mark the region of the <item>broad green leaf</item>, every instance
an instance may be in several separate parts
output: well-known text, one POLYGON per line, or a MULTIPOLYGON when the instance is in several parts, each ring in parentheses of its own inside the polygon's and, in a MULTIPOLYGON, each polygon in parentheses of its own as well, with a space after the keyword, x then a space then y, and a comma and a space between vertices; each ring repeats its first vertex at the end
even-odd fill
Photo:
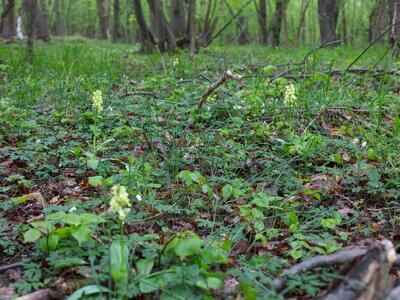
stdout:
POLYGON ((200 252, 203 242, 200 238, 194 237, 190 237, 192 238, 184 238, 178 239, 177 243, 175 247, 174 251, 177 256, 182 257, 194 255, 200 252))
POLYGON ((257 292, 256 288, 251 285, 248 283, 244 281, 243 280, 240 284, 241 288, 243 292, 244 298, 246 300, 256 300, 257 298, 257 292))
POLYGON ((71 232, 71 227, 62 227, 60 228, 55 230, 54 233, 55 233, 61 238, 68 238, 66 237, 70 236, 71 232))
POLYGON ((152 259, 142 259, 137 262, 136 267, 138 275, 146 275, 150 274, 154 264, 154 260, 152 259))
POLYGON ((24 241, 27 242, 33 242, 39 239, 41 235, 41 233, 38 229, 32 228, 30 229, 24 233, 24 241))
POLYGON ((128 280, 129 272, 129 253, 128 248, 125 242, 120 240, 116 240, 112 242, 110 249, 111 276, 115 282, 120 283, 127 284, 128 280))
POLYGON ((230 185, 229 184, 225 185, 222 189, 222 195, 223 199, 227 199, 232 195, 233 191, 233 187, 230 185))
POLYGON ((156 278, 144 278, 140 280, 139 287, 141 293, 150 293, 155 291, 159 289, 160 287, 160 285, 158 283, 156 278))
POLYGON ((90 169, 95 170, 97 169, 99 162, 99 160, 95 159, 90 159, 87 161, 87 165, 90 169))
POLYGON ((65 224, 77 226, 81 224, 81 219, 79 215, 75 214, 67 214, 62 220, 65 224))
POLYGON ((78 225, 80 226, 72 227, 71 230, 71 235, 77 240, 79 245, 81 246, 82 244, 90 239, 92 232, 92 230, 86 225, 78 225))
POLYGON ((88 180, 89 185, 93 186, 94 187, 99 187, 103 185, 103 180, 102 176, 91 176, 93 177, 89 177, 88 180))
POLYGON ((220 278, 214 277, 207 277, 207 284, 208 288, 215 289, 219 289, 222 285, 222 280, 220 278))
POLYGON ((102 286, 94 285, 88 285, 77 290, 66 299, 69 300, 75 300, 84 299, 84 296, 92 295, 100 293, 106 293, 110 292, 108 289, 102 286))
POLYGON ((48 252, 56 250, 58 245, 59 240, 59 236, 56 234, 52 233, 51 235, 45 236, 41 238, 39 246, 42 251, 48 253, 48 252))
POLYGON ((54 213, 53 213, 46 216, 46 220, 53 221, 61 221, 65 218, 66 214, 64 211, 59 211, 54 213))

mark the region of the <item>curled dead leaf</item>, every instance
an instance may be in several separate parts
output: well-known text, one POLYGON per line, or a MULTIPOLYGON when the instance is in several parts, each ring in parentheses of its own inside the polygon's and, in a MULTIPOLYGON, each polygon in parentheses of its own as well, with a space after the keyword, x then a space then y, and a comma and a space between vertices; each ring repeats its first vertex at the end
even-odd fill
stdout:
POLYGON ((35 202, 42 207, 45 205, 45 201, 41 193, 39 192, 35 192, 31 193, 23 195, 23 197, 25 197, 29 199, 30 201, 34 201, 35 202))

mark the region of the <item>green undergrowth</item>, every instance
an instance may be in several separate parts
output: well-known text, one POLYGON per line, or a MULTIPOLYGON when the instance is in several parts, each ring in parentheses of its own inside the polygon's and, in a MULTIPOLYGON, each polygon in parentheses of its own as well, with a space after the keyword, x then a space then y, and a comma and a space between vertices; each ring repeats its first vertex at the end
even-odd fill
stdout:
MULTIPOLYGON (((67 41, 36 45, 34 64, 27 64, 23 44, 0 45, 0 223, 1 263, 24 262, 21 277, 11 283, 19 296, 51 285, 61 277, 67 280, 80 280, 71 299, 132 299, 141 295, 146 299, 237 299, 239 294, 245 299, 283 299, 289 297, 305 298, 318 295, 335 276, 334 270, 325 269, 292 277, 282 291, 273 291, 272 282, 287 267, 315 255, 332 253, 344 247, 383 236, 395 241, 399 233, 398 205, 399 189, 399 84, 396 76, 374 72, 378 68, 390 71, 398 65, 385 55, 386 48, 372 48, 353 67, 366 69, 366 74, 347 73, 338 75, 332 70, 344 70, 361 52, 363 48, 346 46, 312 52, 304 64, 299 65, 310 49, 278 49, 230 46, 201 49, 193 59, 184 52, 164 54, 139 55, 131 45, 114 45, 71 38, 67 41), (241 81, 229 80, 210 95, 200 109, 196 107, 202 94, 228 69, 244 77, 241 81), (128 192, 129 204, 120 219, 114 208, 116 186, 128 192), (92 95, 101 90, 102 106, 93 108, 92 95), (275 76, 286 71, 290 78, 275 76)), ((117 197, 123 202, 125 194, 121 193, 117 197)))

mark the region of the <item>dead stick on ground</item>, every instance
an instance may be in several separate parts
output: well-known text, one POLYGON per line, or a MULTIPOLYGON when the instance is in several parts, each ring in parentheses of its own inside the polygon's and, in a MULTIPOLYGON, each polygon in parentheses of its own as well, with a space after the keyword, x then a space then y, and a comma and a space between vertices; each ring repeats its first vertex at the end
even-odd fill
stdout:
MULTIPOLYGON (((356 249, 338 251, 338 252, 328 255, 321 255, 313 257, 307 260, 295 265, 284 271, 282 275, 274 280, 273 287, 276 291, 280 291, 285 285, 289 276, 293 276, 305 272, 309 271, 316 268, 324 267, 328 267, 338 265, 342 265, 348 263, 350 263, 356 259, 362 257, 367 253, 368 249, 364 248, 354 248, 356 249)), ((400 255, 398 255, 395 262, 393 264, 394 267, 400 267, 400 255)))
POLYGON ((339 251, 333 254, 327 255, 321 255, 313 257, 290 268, 284 271, 282 275, 278 278, 273 281, 273 286, 276 291, 280 291, 284 287, 289 276, 293 276, 319 267, 325 267, 343 264, 351 262, 355 259, 360 257, 366 254, 367 249, 361 248, 355 248, 357 249, 339 251))
POLYGON ((236 74, 229 70, 227 70, 222 77, 215 82, 204 92, 199 101, 197 105, 197 109, 201 109, 205 101, 212 92, 229 79, 231 79, 239 81, 242 79, 242 76, 236 74))

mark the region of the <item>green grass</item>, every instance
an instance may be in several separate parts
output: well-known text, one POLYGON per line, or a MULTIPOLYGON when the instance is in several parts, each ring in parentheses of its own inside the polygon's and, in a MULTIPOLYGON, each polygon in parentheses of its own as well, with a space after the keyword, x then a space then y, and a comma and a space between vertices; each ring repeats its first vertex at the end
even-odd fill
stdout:
MULTIPOLYGON (((147 293, 151 298, 178 299, 203 296, 210 300, 223 294, 223 278, 234 278, 239 284, 231 297, 243 292, 249 300, 254 292, 259 299, 315 296, 332 278, 333 270, 304 274, 293 279, 280 294, 271 290, 270 283, 286 267, 317 254, 330 253, 365 238, 382 236, 392 239, 398 224, 399 170, 398 77, 349 74, 334 76, 324 72, 331 69, 345 69, 361 52, 362 48, 321 49, 310 55, 306 66, 307 78, 266 80, 271 74, 292 68, 308 53, 309 49, 278 49, 232 46, 200 50, 193 60, 184 53, 140 55, 130 45, 116 45, 71 38, 63 43, 37 44, 33 64, 26 63, 24 44, 1 45, 0 128, 0 203, 2 228, 0 233, 5 263, 24 260, 23 277, 14 285, 20 295, 48 285, 67 269, 74 273, 88 272, 92 282, 109 289, 108 296, 115 299, 133 297, 147 293), (132 206, 124 225, 108 210, 111 187, 116 184, 127 186, 132 206), (241 82, 229 81, 215 91, 200 111, 195 108, 202 94, 228 68, 245 77, 241 82), (37 234, 31 223, 38 220, 47 221, 46 230, 39 226, 42 241, 24 242, 23 233, 37 234), (91 94, 96 90, 103 91, 104 109, 98 116, 93 112, 91 94), (291 83, 295 85, 297 100, 290 104, 284 101, 285 88, 291 83), (92 158, 94 123, 98 134, 96 145, 103 145, 92 158), (60 212, 83 216, 78 222, 53 213, 60 212), (39 191, 45 200, 44 207, 31 195, 39 191), (94 221, 82 213, 99 214, 104 220, 94 221), (90 168, 90 159, 99 161, 97 168, 90 168), (110 248, 112 257, 121 257, 120 261, 112 261, 110 274, 110 248), (125 277, 127 263, 130 271, 128 282, 125 277), (129 251, 128 257, 123 256, 125 246, 129 251), (141 195, 143 202, 136 201, 136 195, 141 195)), ((377 47, 368 52, 355 66, 371 68, 387 49, 377 47)), ((391 69, 396 63, 385 56, 379 63, 380 68, 391 69)))

